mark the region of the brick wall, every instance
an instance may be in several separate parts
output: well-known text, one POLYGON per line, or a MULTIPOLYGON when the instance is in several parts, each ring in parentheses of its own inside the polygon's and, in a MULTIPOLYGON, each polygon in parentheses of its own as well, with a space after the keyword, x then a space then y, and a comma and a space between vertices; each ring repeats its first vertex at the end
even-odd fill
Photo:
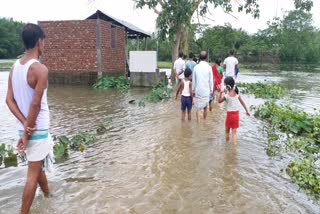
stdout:
MULTIPOLYGON (((96 20, 78 20, 76 21, 47 21, 39 22, 39 24, 43 29, 46 35, 45 48, 42 58, 42 62, 49 68, 49 82, 67 84, 91 84, 95 82, 98 70, 97 57, 97 49, 96 20)), ((125 38, 125 30, 121 27, 116 28, 117 39, 116 48, 111 48, 111 24, 103 20, 100 20, 101 26, 101 68, 104 73, 123 75, 125 70, 125 50, 124 46, 125 38)))
POLYGON ((68 72, 90 72, 97 71, 97 62, 96 39, 96 20, 83 20, 79 21, 59 21, 41 22, 39 23, 43 29, 46 35, 45 46, 42 62, 48 67, 49 71, 68 72))
POLYGON ((115 26, 116 36, 116 43, 115 48, 111 48, 111 23, 101 20, 101 50, 102 71, 108 73, 106 74, 111 73, 116 74, 114 73, 122 74, 123 76, 125 69, 125 29, 122 27, 115 26))

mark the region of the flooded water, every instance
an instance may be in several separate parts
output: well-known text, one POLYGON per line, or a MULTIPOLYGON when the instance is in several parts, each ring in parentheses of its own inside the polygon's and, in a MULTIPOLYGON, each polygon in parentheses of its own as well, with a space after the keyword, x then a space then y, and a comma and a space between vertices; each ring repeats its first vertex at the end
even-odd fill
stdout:
MULTIPOLYGON (((286 166, 288 160, 284 157, 269 158, 265 152, 266 141, 259 129, 261 122, 253 117, 248 117, 241 111, 241 123, 238 133, 238 145, 227 144, 224 140, 224 128, 225 104, 216 104, 213 111, 209 112, 208 119, 197 125, 194 111, 191 123, 181 123, 180 118, 179 102, 174 100, 156 104, 148 104, 143 108, 128 104, 129 100, 142 98, 147 89, 131 89, 127 95, 114 90, 98 91, 84 87, 56 86, 50 85, 48 97, 50 106, 52 126, 51 131, 52 135, 72 135, 81 130, 94 130, 100 124, 104 124, 108 130, 105 134, 98 136, 98 141, 83 152, 71 152, 70 158, 62 163, 55 164, 54 173, 48 174, 49 184, 54 197, 45 200, 39 190, 32 206, 32 213, 147 213, 151 214, 164 213, 320 213, 320 204, 289 180, 280 169, 286 166)), ((292 72, 264 73, 251 71, 240 75, 240 81, 253 82, 266 79, 279 82, 292 91, 292 98, 284 99, 309 112, 313 112, 320 104, 320 73, 302 73, 292 72)), ((26 165, 20 163, 19 167, 0 168, 0 213, 18 213, 26 174, 26 165)), ((5 105, 4 101, 7 88, 8 73, 0 72, 0 141, 14 145, 16 139, 15 120, 5 105)), ((260 103, 264 100, 245 95, 244 99, 248 106, 260 103)))

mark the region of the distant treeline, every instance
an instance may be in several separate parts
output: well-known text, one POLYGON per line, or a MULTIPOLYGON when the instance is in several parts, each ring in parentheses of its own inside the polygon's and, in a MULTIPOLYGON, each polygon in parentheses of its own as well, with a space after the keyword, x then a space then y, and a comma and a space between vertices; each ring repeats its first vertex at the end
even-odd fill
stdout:
MULTIPOLYGON (((312 14, 297 10, 287 12, 282 18, 275 18, 268 22, 268 27, 252 35, 241 29, 232 28, 230 24, 226 24, 222 26, 217 26, 213 27, 194 25, 189 35, 189 52, 197 53, 201 50, 208 50, 211 61, 218 57, 223 58, 227 56, 230 49, 235 49, 237 57, 246 62, 256 62, 283 63, 287 64, 294 63, 320 63, 320 30, 312 26, 312 14)), ((158 61, 171 61, 171 56, 172 42, 169 37, 166 41, 159 41, 155 35, 145 43, 142 40, 139 48, 144 49, 147 44, 147 50, 158 50, 158 61)), ((137 47, 133 39, 129 45, 129 49, 133 50, 137 47)))
POLYGON ((4 18, 0 18, 0 59, 16 58, 17 56, 21 55, 24 51, 23 42, 22 44, 21 35, 22 28, 24 24, 25 23, 14 21, 11 17, 11 19, 4 18))

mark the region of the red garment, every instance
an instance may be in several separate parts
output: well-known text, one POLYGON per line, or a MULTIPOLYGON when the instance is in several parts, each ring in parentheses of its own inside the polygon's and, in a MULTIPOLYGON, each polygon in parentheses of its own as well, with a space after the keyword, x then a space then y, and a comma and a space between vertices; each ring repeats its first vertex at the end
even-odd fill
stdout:
POLYGON ((227 111, 226 121, 225 122, 225 126, 228 128, 239 128, 239 111, 227 111))
POLYGON ((213 86, 214 87, 214 91, 221 92, 221 86, 222 78, 222 74, 219 73, 217 67, 219 66, 216 64, 215 63, 212 67, 212 71, 214 79, 213 86))

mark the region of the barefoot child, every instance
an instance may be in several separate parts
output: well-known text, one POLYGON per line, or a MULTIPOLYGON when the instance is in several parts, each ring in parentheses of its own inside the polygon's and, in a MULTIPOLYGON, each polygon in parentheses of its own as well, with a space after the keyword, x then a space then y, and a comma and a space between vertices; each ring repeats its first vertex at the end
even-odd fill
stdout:
POLYGON ((219 65, 221 64, 221 60, 222 59, 218 58, 215 60, 215 64, 212 67, 212 71, 214 79, 213 87, 214 89, 212 90, 214 90, 210 97, 209 106, 209 111, 211 111, 213 107, 212 101, 213 103, 215 96, 217 96, 221 90, 221 86, 223 74, 223 68, 219 65))
POLYGON ((227 77, 224 79, 224 83, 226 90, 227 88, 227 92, 225 96, 222 95, 222 92, 220 92, 218 100, 219 104, 226 100, 227 104, 227 114, 225 124, 226 130, 225 128, 226 141, 229 141, 229 134, 231 128, 232 130, 232 141, 235 145, 237 143, 237 139, 236 132, 238 127, 239 129, 239 101, 245 110, 247 115, 250 116, 250 114, 247 108, 240 95, 238 95, 238 89, 235 85, 235 81, 234 81, 233 77, 227 77))
POLYGON ((192 100, 192 93, 191 95, 192 89, 192 83, 190 80, 190 76, 192 72, 190 68, 186 68, 184 75, 185 77, 183 81, 179 83, 178 88, 176 94, 176 100, 178 96, 181 92, 181 99, 182 121, 185 121, 185 116, 186 108, 188 111, 188 119, 190 122, 191 118, 192 100))

